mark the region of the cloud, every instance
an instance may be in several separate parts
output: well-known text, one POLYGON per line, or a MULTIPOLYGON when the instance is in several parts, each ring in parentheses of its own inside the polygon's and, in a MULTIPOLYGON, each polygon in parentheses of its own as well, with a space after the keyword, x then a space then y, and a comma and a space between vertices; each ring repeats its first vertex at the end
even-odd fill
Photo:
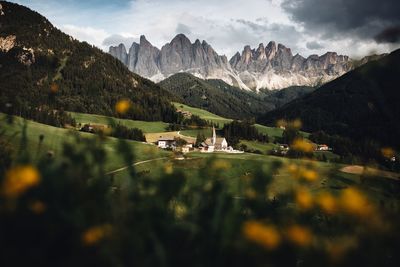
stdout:
POLYGON ((320 50, 324 48, 324 46, 323 45, 316 41, 311 41, 306 43, 306 47, 311 50, 320 50))
POLYGON ((109 35, 107 32, 101 29, 97 29, 90 27, 81 27, 74 25, 67 24, 67 25, 60 26, 62 30, 73 37, 81 41, 85 41, 91 44, 93 44, 99 47, 102 47, 103 40, 109 35))
POLYGON ((400 26, 393 26, 395 27, 390 27, 385 29, 374 37, 375 40, 379 43, 399 43, 400 41, 400 26))
MULTIPOLYGON (((286 24, 278 23, 271 23, 265 18, 259 18, 254 21, 245 20, 241 19, 236 20, 237 25, 232 25, 232 27, 240 28, 249 35, 250 35, 253 40, 249 44, 255 45, 261 42, 267 43, 270 41, 275 41, 283 44, 295 50, 301 50, 299 44, 303 41, 303 36, 301 32, 297 30, 295 26, 286 24)), ((238 35, 238 38, 242 38, 243 35, 238 35)))
POLYGON ((302 24, 308 31, 318 31, 324 39, 335 38, 354 37, 362 39, 371 39, 386 28, 392 26, 400 25, 400 15, 399 17, 400 4, 400 0, 385 0, 381 1, 373 0, 283 0, 281 7, 289 14, 290 18, 297 22, 302 24))
POLYGON ((186 25, 181 23, 178 23, 177 27, 175 32, 178 34, 180 34, 180 33, 188 35, 192 33, 192 32, 189 26, 186 25))
POLYGON ((107 47, 112 46, 123 43, 128 49, 132 44, 134 42, 138 42, 139 40, 138 38, 131 36, 124 36, 120 34, 114 34, 110 36, 109 36, 103 40, 102 45, 107 47))

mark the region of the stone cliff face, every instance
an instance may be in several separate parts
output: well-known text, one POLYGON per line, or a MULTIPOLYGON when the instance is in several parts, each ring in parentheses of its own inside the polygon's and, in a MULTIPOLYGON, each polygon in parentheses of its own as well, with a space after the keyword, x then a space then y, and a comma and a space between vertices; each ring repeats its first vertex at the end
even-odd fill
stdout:
POLYGON ((225 56, 219 56, 207 42, 198 40, 193 43, 183 34, 178 34, 171 42, 164 45, 160 50, 150 44, 143 35, 140 39, 140 43, 133 43, 128 53, 123 43, 116 47, 110 47, 110 54, 122 61, 132 71, 158 82, 176 73, 187 72, 204 79, 220 79, 230 84, 244 89, 257 91, 262 88, 271 89, 279 89, 297 85, 316 86, 334 79, 353 69, 354 65, 349 57, 332 52, 328 52, 322 56, 314 55, 305 58, 298 54, 293 55, 291 49, 271 41, 265 46, 261 43, 255 50, 246 45, 241 53, 237 52, 229 61, 225 56))

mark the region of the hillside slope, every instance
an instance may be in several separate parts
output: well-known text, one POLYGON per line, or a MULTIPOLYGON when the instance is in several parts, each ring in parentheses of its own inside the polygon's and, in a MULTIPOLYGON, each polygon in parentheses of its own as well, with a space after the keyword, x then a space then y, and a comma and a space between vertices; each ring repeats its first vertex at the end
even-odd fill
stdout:
POLYGON ((182 99, 180 102, 193 107, 201 108, 221 116, 229 118, 242 119, 256 117, 266 112, 277 108, 289 102, 294 99, 302 96, 314 90, 312 87, 291 87, 280 90, 270 91, 268 90, 262 91, 258 94, 240 89, 230 85, 221 80, 214 79, 204 80, 187 73, 177 73, 159 83, 161 87, 177 97, 182 99))
POLYGON ((195 107, 204 109, 224 117, 240 119, 253 117, 257 114, 263 113, 267 110, 271 110, 273 106, 266 103, 263 100, 260 96, 254 93, 245 91, 231 86, 222 81, 218 82, 209 80, 203 80, 187 73, 177 73, 159 83, 162 88, 183 99, 184 104, 195 107))
POLYGON ((114 105, 120 98, 129 98, 133 104, 133 111, 126 115, 131 119, 152 120, 174 121, 177 115, 174 108, 170 103, 171 95, 150 81, 130 72, 122 63, 111 56, 84 42, 80 42, 65 34, 56 28, 45 18, 39 14, 23 6, 3 1, 0 1, 3 15, 0 16, 0 111, 5 111, 6 106, 13 106, 13 113, 21 115, 30 111, 28 109, 47 105, 56 109, 65 109, 71 111, 109 115, 114 115, 114 105))
POLYGON ((399 122, 400 114, 400 92, 399 88, 400 66, 400 50, 396 50, 387 56, 377 61, 368 63, 319 88, 314 92, 292 102, 259 118, 259 122, 265 124, 273 124, 279 119, 291 119, 300 118, 306 131, 324 130, 331 134, 338 134, 360 140, 373 139, 384 145, 400 147, 400 126, 399 122))

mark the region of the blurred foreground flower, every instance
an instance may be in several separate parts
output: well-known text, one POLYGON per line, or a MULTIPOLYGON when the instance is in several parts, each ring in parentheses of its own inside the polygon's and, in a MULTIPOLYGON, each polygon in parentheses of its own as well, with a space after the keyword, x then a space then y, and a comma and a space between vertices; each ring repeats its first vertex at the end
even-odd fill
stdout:
POLYGON ((84 245, 90 246, 94 245, 105 238, 111 235, 112 227, 112 226, 108 224, 104 224, 104 225, 95 226, 90 228, 83 233, 82 237, 82 241, 84 245))
POLYGON ((59 88, 59 87, 56 83, 52 83, 50 87, 50 92, 54 94, 58 92, 59 88))
POLYGON ((390 159, 395 156, 395 151, 393 149, 389 147, 384 147, 386 148, 382 148, 381 151, 382 154, 385 158, 390 159))
POLYGON ((280 235, 278 231, 274 226, 270 225, 266 225, 256 221, 247 221, 243 226, 243 233, 246 238, 251 241, 260 245, 269 250, 273 249, 279 246, 281 239, 280 235))
POLYGON ((18 166, 14 167, 7 171, 5 178, 3 182, 2 191, 1 189, 3 195, 9 198, 16 198, 31 188, 38 185, 41 179, 40 175, 38 171, 35 167, 28 165, 24 166, 18 166))
POLYGON ((312 241, 312 234, 310 230, 309 229, 302 226, 297 225, 293 225, 287 229, 287 238, 293 243, 298 246, 300 246, 304 247, 310 245, 312 241))
POLYGON ((303 210, 308 210, 312 208, 313 206, 313 199, 311 193, 305 188, 301 187, 296 191, 295 196, 296 202, 299 208, 303 210))
POLYGON ((132 104, 130 100, 126 99, 121 99, 123 100, 120 100, 116 103, 115 108, 116 112, 120 114, 125 114, 131 108, 132 104))
POLYGON ((229 169, 231 166, 229 162, 224 160, 218 159, 219 160, 215 160, 212 165, 212 168, 216 170, 229 170, 229 169))
POLYGON ((39 215, 40 214, 44 213, 46 209, 46 205, 41 201, 36 201, 32 203, 31 203, 29 207, 32 212, 39 215))
POLYGON ((343 210, 351 214, 361 216, 367 216, 372 214, 373 212, 372 206, 364 195, 358 190, 354 188, 348 188, 343 191, 340 198, 340 203, 343 210))
POLYGON ((321 209, 325 212, 329 214, 332 214, 336 212, 337 210, 337 202, 335 198, 329 193, 327 192, 323 192, 325 193, 321 193, 317 198, 317 202, 321 209))
POLYGON ((292 149, 303 152, 310 153, 314 151, 314 145, 309 142, 303 139, 298 138, 296 139, 295 139, 291 147, 292 149))

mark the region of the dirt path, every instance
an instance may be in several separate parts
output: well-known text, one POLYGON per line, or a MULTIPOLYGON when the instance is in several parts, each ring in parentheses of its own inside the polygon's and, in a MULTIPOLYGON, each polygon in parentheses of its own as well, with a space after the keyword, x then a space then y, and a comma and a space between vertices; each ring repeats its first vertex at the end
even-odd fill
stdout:
POLYGON ((164 158, 159 158, 147 160, 134 163, 132 165, 123 167, 109 172, 105 174, 108 175, 109 175, 117 173, 127 169, 131 166, 135 166, 155 161, 159 161, 161 160, 168 159, 168 157, 162 157, 164 158))
POLYGON ((381 170, 369 167, 366 167, 358 165, 352 165, 350 166, 346 166, 339 170, 345 173, 346 173, 359 175, 364 174, 368 176, 374 176, 387 178, 395 180, 400 181, 400 174, 392 172, 386 171, 381 170))

